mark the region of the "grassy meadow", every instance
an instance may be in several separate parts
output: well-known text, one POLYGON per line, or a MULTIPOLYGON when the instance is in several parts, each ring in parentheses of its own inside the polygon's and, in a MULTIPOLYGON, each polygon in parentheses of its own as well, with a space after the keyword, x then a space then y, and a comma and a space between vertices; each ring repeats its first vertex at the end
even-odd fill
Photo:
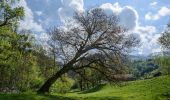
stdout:
POLYGON ((160 76, 162 77, 152 78, 154 79, 141 80, 123 83, 119 85, 106 84, 100 85, 92 89, 85 91, 81 92, 77 91, 70 91, 69 93, 63 94, 42 95, 38 95, 34 93, 13 94, 1 94, 0 96, 0 100, 169 100, 170 98, 170 77, 168 76, 160 76))

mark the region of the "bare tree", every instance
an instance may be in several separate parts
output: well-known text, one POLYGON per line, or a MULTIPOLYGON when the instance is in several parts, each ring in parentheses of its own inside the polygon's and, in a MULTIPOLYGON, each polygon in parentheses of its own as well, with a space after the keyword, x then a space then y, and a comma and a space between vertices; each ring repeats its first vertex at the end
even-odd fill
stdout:
POLYGON ((71 70, 79 74, 79 70, 85 68, 91 68, 97 70, 108 78, 113 80, 114 78, 112 74, 114 74, 114 72, 121 71, 121 67, 123 67, 121 63, 121 58, 124 54, 128 52, 129 49, 135 46, 139 42, 137 38, 136 39, 133 35, 129 35, 125 34, 126 30, 120 26, 119 26, 117 17, 113 15, 111 16, 106 14, 102 9, 96 8, 91 10, 84 13, 76 13, 74 17, 74 23, 73 23, 69 26, 64 28, 62 27, 57 27, 48 32, 51 40, 55 41, 56 45, 57 52, 55 52, 56 54, 57 59, 59 59, 63 64, 61 69, 54 75, 46 81, 38 91, 38 93, 42 93, 49 92, 49 89, 52 84, 60 77, 65 73, 66 73, 71 70), (90 66, 94 63, 96 63, 103 67, 101 68, 90 66))

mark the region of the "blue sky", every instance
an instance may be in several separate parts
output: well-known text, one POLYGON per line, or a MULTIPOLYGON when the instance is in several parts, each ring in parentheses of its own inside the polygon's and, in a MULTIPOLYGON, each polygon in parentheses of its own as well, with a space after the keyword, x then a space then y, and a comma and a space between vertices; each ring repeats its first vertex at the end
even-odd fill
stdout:
POLYGON ((158 43, 157 42, 157 38, 159 38, 160 34, 164 29, 166 25, 170 19, 170 0, 20 0, 19 4, 17 5, 24 7, 26 16, 23 21, 20 22, 20 28, 22 29, 26 29, 33 30, 37 38, 37 39, 46 40, 48 36, 46 34, 46 29, 50 28, 51 27, 63 24, 67 18, 71 18, 71 17, 75 11, 85 11, 94 7, 100 7, 106 11, 108 13, 112 13, 116 14, 121 17, 120 18, 120 24, 121 24, 129 28, 129 32, 137 34, 141 39, 141 47, 137 48, 135 52, 135 53, 140 54, 145 54, 145 55, 156 52, 159 52, 161 49, 158 43))

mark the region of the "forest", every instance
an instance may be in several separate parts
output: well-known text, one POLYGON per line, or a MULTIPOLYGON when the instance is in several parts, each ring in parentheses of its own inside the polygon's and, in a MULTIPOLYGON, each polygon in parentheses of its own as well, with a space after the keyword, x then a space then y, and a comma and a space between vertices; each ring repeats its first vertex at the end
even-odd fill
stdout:
POLYGON ((134 48, 140 48, 142 42, 137 34, 129 33, 129 29, 119 24, 120 18, 115 14, 108 14, 101 8, 97 6, 95 8, 87 10, 83 12, 77 12, 75 11, 71 19, 64 24, 60 24, 52 27, 48 26, 46 32, 48 37, 47 41, 43 42, 37 39, 33 30, 20 29, 20 21, 22 21, 27 14, 25 14, 25 8, 21 6, 14 6, 20 1, 16 0, 0 0, 0 100, 79 100, 156 100, 170 100, 170 25, 170 21, 166 22, 165 29, 160 33, 160 37, 155 42, 161 46, 161 51, 147 55, 137 55, 133 52, 134 48))

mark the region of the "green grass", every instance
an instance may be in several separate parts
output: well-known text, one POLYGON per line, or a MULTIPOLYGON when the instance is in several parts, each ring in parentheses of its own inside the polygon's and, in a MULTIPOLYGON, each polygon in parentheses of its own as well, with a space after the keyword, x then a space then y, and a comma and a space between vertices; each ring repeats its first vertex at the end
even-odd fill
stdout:
POLYGON ((42 95, 30 94, 1 94, 0 96, 0 100, 170 100, 170 77, 168 76, 161 76, 161 77, 145 80, 134 81, 132 82, 128 82, 121 86, 114 86, 109 84, 103 85, 101 85, 93 89, 87 91, 81 92, 76 92, 68 93, 63 95, 63 94, 42 95))
POLYGON ((28 93, 30 94, 0 94, 0 100, 75 100, 67 97, 66 97, 55 95, 39 95, 32 93, 28 93))
POLYGON ((82 98, 86 100, 93 100, 93 98, 99 98, 94 100, 102 99, 100 100, 106 100, 106 98, 110 100, 130 100, 168 100, 168 99, 170 100, 170 77, 168 76, 163 76, 161 77, 145 80, 141 80, 137 81, 129 82, 124 85, 120 87, 121 86, 113 86, 108 84, 104 86, 102 84, 101 86, 88 91, 81 93, 83 92, 70 93, 66 94, 68 98, 69 97, 72 97, 81 98, 81 100, 82 100, 82 98))

